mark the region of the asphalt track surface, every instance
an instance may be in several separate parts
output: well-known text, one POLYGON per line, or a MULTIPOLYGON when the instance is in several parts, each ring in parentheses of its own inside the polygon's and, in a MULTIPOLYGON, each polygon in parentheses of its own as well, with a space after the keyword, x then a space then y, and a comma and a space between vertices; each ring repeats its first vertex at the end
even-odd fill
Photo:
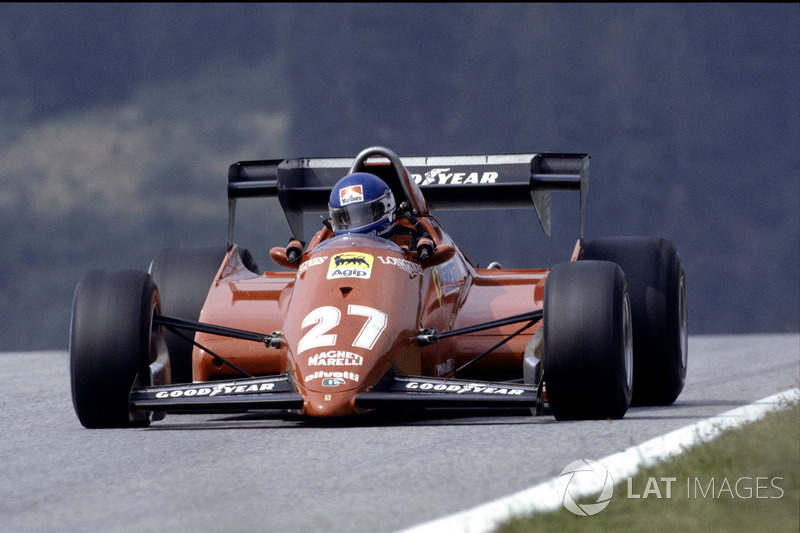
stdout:
POLYGON ((621 421, 556 422, 551 416, 534 417, 521 413, 433 413, 423 418, 382 420, 367 418, 345 424, 320 424, 273 412, 228 416, 172 415, 146 429, 88 430, 81 427, 71 407, 67 352, 0 353, 0 532, 48 531, 201 531, 394 532, 511 494, 552 478, 576 459, 598 459, 706 418, 797 386, 800 381, 800 334, 779 335, 713 336, 689 337, 689 372, 685 389, 673 407, 631 409, 621 421))

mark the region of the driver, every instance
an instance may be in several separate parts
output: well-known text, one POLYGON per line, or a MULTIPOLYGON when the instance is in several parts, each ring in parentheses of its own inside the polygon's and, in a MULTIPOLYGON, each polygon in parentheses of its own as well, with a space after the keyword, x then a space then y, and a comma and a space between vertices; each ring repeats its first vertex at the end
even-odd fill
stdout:
MULTIPOLYGON (((398 216, 398 211, 394 196, 389 186, 376 175, 365 172, 356 172, 340 179, 332 189, 329 199, 329 220, 324 221, 325 226, 312 240, 313 245, 333 235, 356 234, 372 235, 393 241, 401 247, 416 253, 423 262, 433 253, 435 246, 434 241, 418 221, 407 215, 398 216)), ((293 238, 286 250, 290 263, 298 262, 303 252, 304 243, 293 238)))
POLYGON ((329 201, 329 209, 331 229, 335 235, 354 233, 373 235, 387 239, 391 237, 397 225, 395 200, 392 191, 386 183, 375 175, 364 172, 357 172, 340 179, 332 189, 329 201))

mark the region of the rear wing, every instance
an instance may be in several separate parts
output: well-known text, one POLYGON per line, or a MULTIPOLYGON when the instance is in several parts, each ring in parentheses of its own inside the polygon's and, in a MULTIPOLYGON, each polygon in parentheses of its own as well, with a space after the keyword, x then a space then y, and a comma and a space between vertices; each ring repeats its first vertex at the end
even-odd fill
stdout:
POLYGON ((355 158, 307 158, 237 162, 229 167, 228 180, 229 221, 228 242, 232 246, 236 203, 238 198, 255 197, 278 197, 294 236, 303 239, 303 214, 327 213, 329 193, 337 181, 356 168, 366 170, 382 177, 392 188, 399 203, 404 200, 417 211, 459 209, 513 209, 534 207, 545 234, 550 236, 551 204, 550 192, 559 191, 578 191, 580 196, 580 236, 582 240, 585 201, 588 184, 590 155, 584 154, 547 154, 543 153, 445 156, 415 156, 399 158, 389 150, 379 147, 367 149, 355 158), (419 189, 425 197, 421 205, 413 196, 419 189))

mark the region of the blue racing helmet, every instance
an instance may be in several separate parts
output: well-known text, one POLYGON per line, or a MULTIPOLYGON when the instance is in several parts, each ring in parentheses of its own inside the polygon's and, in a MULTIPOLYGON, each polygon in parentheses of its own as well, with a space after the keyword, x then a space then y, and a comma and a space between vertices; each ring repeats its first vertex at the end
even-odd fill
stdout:
POLYGON ((395 201, 391 190, 385 182, 373 174, 362 172, 357 172, 344 177, 333 187, 329 201, 329 207, 331 226, 336 235, 352 233, 369 234, 387 238, 395 228, 395 201))

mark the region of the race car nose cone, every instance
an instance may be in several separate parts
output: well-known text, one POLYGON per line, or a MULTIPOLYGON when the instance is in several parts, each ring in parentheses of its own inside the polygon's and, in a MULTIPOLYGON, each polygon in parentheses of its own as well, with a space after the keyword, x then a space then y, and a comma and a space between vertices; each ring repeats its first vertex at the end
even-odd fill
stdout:
POLYGON ((355 409, 354 394, 346 392, 330 393, 321 393, 309 391, 305 398, 303 414, 316 417, 326 417, 347 416, 355 414, 355 409))

